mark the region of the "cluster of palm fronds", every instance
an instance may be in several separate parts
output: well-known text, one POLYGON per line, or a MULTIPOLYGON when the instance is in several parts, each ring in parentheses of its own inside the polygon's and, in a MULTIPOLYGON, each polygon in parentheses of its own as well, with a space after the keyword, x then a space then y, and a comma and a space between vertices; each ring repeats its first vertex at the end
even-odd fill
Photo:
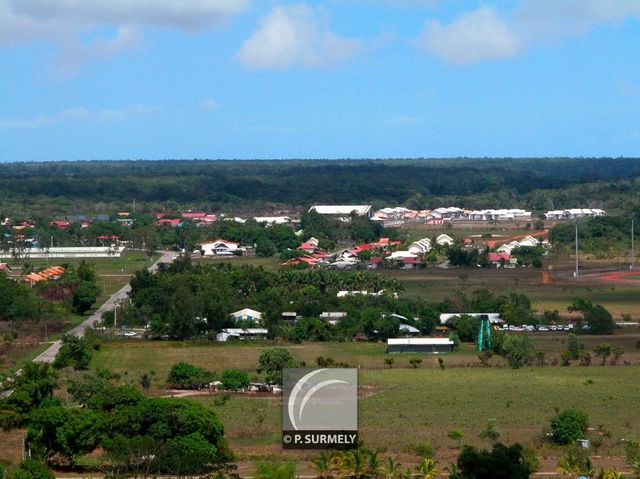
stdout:
POLYGON ((378 452, 363 448, 353 449, 355 450, 329 452, 325 450, 312 460, 311 465, 321 479, 338 478, 346 478, 363 479, 367 478, 386 479, 405 479, 415 477, 421 479, 434 479, 438 473, 437 461, 431 457, 424 457, 414 470, 404 466, 394 457, 383 458, 378 452))

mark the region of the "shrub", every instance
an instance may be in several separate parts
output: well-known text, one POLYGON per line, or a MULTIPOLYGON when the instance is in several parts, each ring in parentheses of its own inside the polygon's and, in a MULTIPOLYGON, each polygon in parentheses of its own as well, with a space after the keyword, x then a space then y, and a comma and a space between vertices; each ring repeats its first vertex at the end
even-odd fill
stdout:
POLYGON ((517 443, 509 447, 497 442, 491 451, 477 449, 470 446, 465 446, 459 456, 456 465, 450 476, 451 479, 528 479, 532 473, 531 462, 521 445, 517 443))
POLYGON ((48 469, 44 463, 34 459, 24 459, 15 470, 8 474, 7 479, 55 479, 53 472, 48 469))
POLYGON ((73 335, 67 334, 62 339, 62 345, 55 358, 53 366, 58 369, 70 366, 77 370, 85 370, 89 368, 92 356, 91 350, 86 341, 73 335))
POLYGON ((419 365, 424 361, 420 358, 411 358, 409 361, 410 364, 415 368, 419 367, 419 365))
POLYGON ((578 341, 576 334, 570 333, 567 340, 567 345, 568 351, 570 355, 570 359, 576 360, 579 359, 581 351, 583 347, 579 340, 578 341))
POLYGON ((286 348, 272 348, 262 350, 259 359, 259 364, 257 370, 258 374, 265 374, 265 381, 271 384, 282 384, 282 368, 294 368, 299 367, 299 363, 286 348))
POLYGON ((435 457, 434 452, 433 446, 428 442, 418 442, 410 448, 416 454, 424 458, 431 458, 435 457))
POLYGON ((496 424, 496 419, 489 419, 484 429, 479 434, 480 439, 485 439, 487 438, 491 440, 495 441, 499 438, 501 434, 496 424))
POLYGON ((557 444, 563 445, 572 443, 586 436, 588 425, 588 413, 575 409, 566 409, 551 419, 551 427, 553 435, 553 441, 557 444))
POLYGON ((180 389, 197 389, 212 381, 216 375, 201 368, 184 362, 180 362, 173 365, 169 373, 167 380, 167 385, 170 387, 180 389))
POLYGON ((295 464, 291 461, 273 461, 267 462, 261 461, 256 464, 256 470, 254 474, 254 479, 295 479, 295 464))
POLYGON ((240 390, 246 388, 249 384, 249 377, 247 373, 242 371, 232 370, 225 370, 222 374, 220 379, 222 388, 226 390, 240 390))

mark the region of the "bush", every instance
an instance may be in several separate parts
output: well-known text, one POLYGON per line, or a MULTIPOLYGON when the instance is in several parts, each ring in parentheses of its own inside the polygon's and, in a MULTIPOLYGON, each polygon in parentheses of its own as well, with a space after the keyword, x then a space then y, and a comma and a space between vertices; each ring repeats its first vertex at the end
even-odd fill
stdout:
POLYGON ((577 440, 586 437, 588 425, 588 415, 586 412, 574 409, 567 409, 556 415, 551 421, 551 427, 553 435, 553 441, 557 444, 564 445, 573 443, 577 440))
POLYGON ((640 340, 639 338, 636 342, 636 348, 640 349, 640 340))
POLYGON ((499 438, 501 434, 498 428, 497 429, 496 419, 489 419, 484 429, 479 434, 480 439, 489 439, 495 442, 499 438))
POLYGON ((85 340, 69 334, 64 336, 62 339, 62 345, 53 363, 53 366, 58 369, 70 366, 77 370, 84 370, 88 369, 92 358, 92 353, 90 348, 85 340))
POLYGON ((256 464, 256 470, 253 477, 256 479, 293 479, 296 477, 295 472, 295 464, 291 461, 275 461, 267 462, 261 461, 256 464))
POLYGON ((34 459, 26 459, 21 462, 17 468, 7 475, 7 479, 55 479, 55 474, 47 468, 45 464, 34 459))
POLYGON ((225 370, 222 374, 220 379, 222 388, 226 390, 241 390, 245 388, 249 385, 249 377, 247 373, 242 371, 232 370, 225 370))
POLYGON ((299 364, 287 349, 281 348, 270 348, 262 351, 259 358, 259 364, 257 370, 258 374, 265 374, 265 381, 271 384, 282 384, 282 368, 294 368, 299 367, 299 364))
POLYGON ((167 385, 170 387, 180 389, 199 389, 215 379, 215 374, 193 365, 181 362, 173 365, 167 378, 167 385))
POLYGON ((585 313, 584 317, 585 321, 589 327, 588 332, 591 334, 611 334, 615 327, 615 323, 611 314, 601 305, 595 305, 585 313))
POLYGON ((533 364, 538 356, 534 343, 527 335, 503 334, 501 343, 496 345, 496 353, 503 355, 507 359, 509 366, 515 369, 533 364))
POLYGON ((577 338, 575 334, 569 333, 567 341, 567 345, 568 351, 570 355, 570 359, 576 360, 580 358, 580 354, 583 348, 583 346, 577 338))
POLYGON ((457 462, 450 475, 450 479, 528 479, 532 473, 531 462, 521 445, 517 443, 509 447, 497 442, 491 451, 477 449, 470 446, 465 446, 458 458, 457 462))
POLYGON ((81 281, 79 285, 74 291, 72 299, 72 310, 76 313, 82 315, 94 305, 100 292, 99 288, 94 283, 87 281, 81 281))
POLYGON ((459 340, 465 342, 475 342, 478 335, 480 321, 468 315, 461 315, 450 319, 449 324, 453 330, 457 333, 459 340))

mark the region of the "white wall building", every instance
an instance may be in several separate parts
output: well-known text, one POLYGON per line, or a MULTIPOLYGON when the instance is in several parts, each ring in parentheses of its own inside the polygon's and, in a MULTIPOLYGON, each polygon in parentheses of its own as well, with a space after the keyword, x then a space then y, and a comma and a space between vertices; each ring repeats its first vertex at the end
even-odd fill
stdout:
POLYGON ((318 214, 348 218, 352 212, 359 216, 364 216, 369 218, 373 215, 372 209, 372 205, 314 205, 309 210, 309 212, 314 211, 318 213, 318 214))
POLYGON ((200 249, 202 252, 203 256, 230 256, 244 251, 244 248, 240 248, 239 244, 237 243, 219 239, 211 242, 200 245, 200 249))
POLYGON ((487 316, 491 324, 500 324, 504 322, 499 313, 444 313, 439 316, 440 324, 446 325, 452 318, 459 317, 464 315, 469 316, 476 318, 480 318, 482 316, 487 316))
POLYGON ((493 221, 516 220, 526 220, 531 219, 531 212, 520 209, 486 209, 484 210, 474 210, 469 213, 469 220, 476 221, 493 221))
POLYGON ((408 248, 409 253, 415 254, 415 255, 428 253, 431 249, 431 240, 428 238, 424 238, 411 244, 408 248))
POLYGON ((605 211, 601 209, 590 209, 575 209, 555 210, 551 210, 544 214, 547 220, 568 220, 583 217, 592 217, 601 216, 605 215, 605 211))

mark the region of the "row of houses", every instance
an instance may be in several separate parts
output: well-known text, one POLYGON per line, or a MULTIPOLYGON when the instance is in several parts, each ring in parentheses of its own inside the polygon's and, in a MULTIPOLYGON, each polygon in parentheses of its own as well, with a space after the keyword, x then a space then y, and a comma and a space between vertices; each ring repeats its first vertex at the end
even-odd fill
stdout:
POLYGON ((605 215, 605 211, 601 209, 592 209, 587 208, 583 209, 575 209, 555 210, 551 210, 544 214, 547 220, 570 220, 585 217, 596 217, 605 215))
POLYGON ((547 239, 540 241, 534 237, 529 235, 519 240, 514 240, 500 246, 495 250, 499 253, 505 253, 511 255, 513 251, 517 248, 522 247, 533 247, 541 245, 545 247, 549 247, 549 243, 547 239))
MULTIPOLYGON (((381 222, 386 226, 400 226, 406 223, 424 223, 432 225, 440 225, 448 221, 462 220, 475 221, 527 221, 532 219, 532 212, 518 208, 481 209, 473 210, 456 207, 442 207, 431 209, 414 210, 404 207, 387 207, 376 211, 372 211, 372 205, 313 205, 309 211, 314 211, 320 214, 335 217, 346 220, 353 214, 370 218, 373 221, 381 222)), ((544 217, 549 220, 566 220, 584 217, 604 216, 605 211, 601 209, 575 208, 569 209, 548 211, 544 217)))
POLYGON ((40 271, 36 273, 30 273, 21 278, 20 281, 32 287, 36 284, 41 282, 55 280, 59 279, 65 272, 65 269, 61 266, 51 266, 40 271))

